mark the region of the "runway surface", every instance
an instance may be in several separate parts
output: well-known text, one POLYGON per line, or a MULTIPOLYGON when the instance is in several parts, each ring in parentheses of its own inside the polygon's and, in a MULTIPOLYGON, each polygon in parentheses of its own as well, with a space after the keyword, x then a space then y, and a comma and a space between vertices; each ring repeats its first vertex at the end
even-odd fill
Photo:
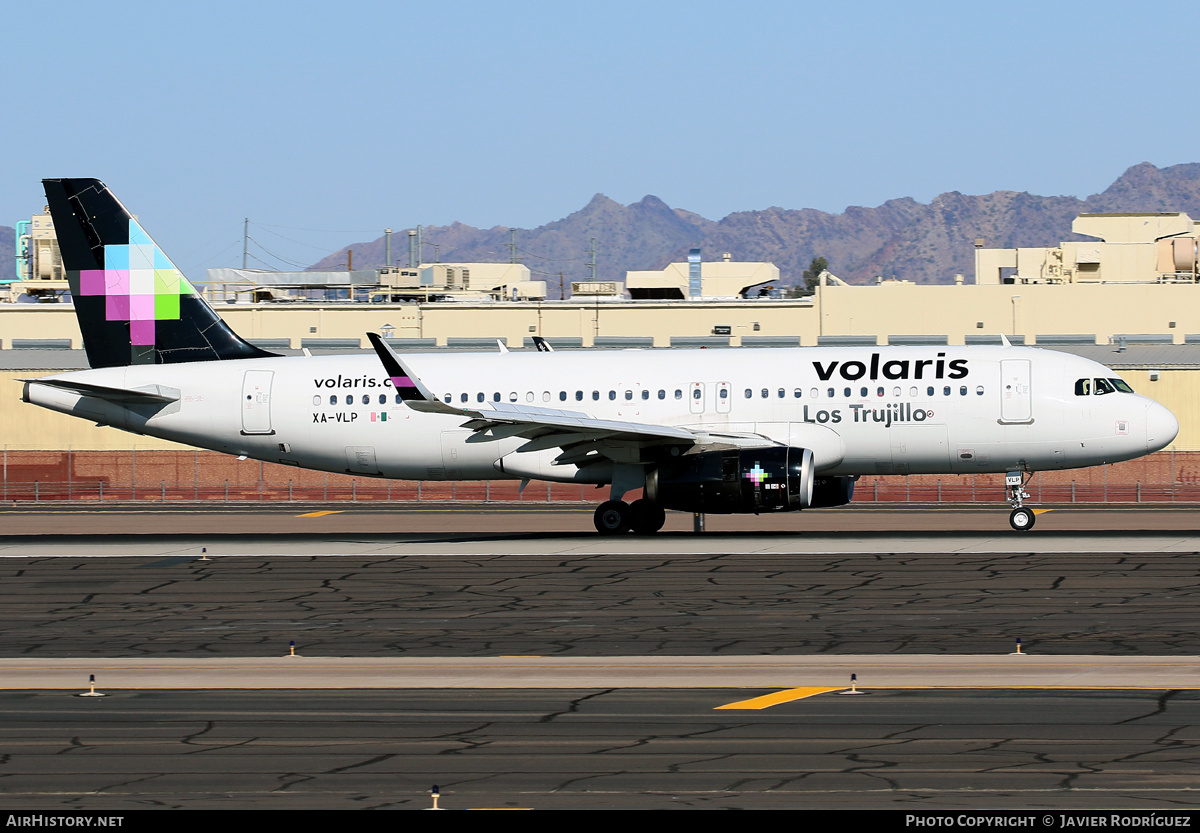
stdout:
POLYGON ((717 711, 728 691, 635 689, 549 690, 462 691, 176 691, 122 692, 91 700, 53 692, 0 692, 0 732, 4 748, 0 800, 7 811, 88 809, 113 812, 142 808, 362 809, 428 807, 433 783, 442 790, 441 806, 553 809, 820 808, 966 809, 1175 808, 1196 806, 1200 697, 1194 692, 938 692, 880 691, 859 697, 819 696, 758 711, 717 711))
POLYGON ((665 535, 604 539, 586 531, 590 512, 452 509, 318 513, 322 509, 288 507, 268 512, 0 512, 0 753, 0 803, 13 808, 259 807, 426 807, 428 786, 439 783, 447 806, 621 807, 1196 807, 1200 636, 1200 516, 1190 510, 1110 511, 1055 509, 1028 535, 1010 531, 1003 510, 812 512, 805 518, 710 518, 707 535, 690 534, 690 516, 674 517, 665 535), (104 697, 80 698, 92 673, 104 697), (842 697, 852 672, 866 695, 842 697), (1009 656, 1020 636, 1026 656, 1009 656))

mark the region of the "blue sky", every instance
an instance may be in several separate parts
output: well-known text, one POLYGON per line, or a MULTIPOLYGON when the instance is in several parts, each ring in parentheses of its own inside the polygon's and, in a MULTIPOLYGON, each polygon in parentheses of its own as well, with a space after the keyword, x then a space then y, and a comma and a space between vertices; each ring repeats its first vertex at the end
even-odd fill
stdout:
POLYGON ((626 204, 649 194, 712 219, 772 205, 833 211, 908 196, 924 202, 947 190, 978 194, 1000 189, 1084 196, 1104 189, 1129 166, 1146 160, 1160 166, 1199 161, 1191 41, 1200 21, 1196 3, 1012 2, 1003 3, 605 2, 204 2, 172 8, 156 2, 48 2, 6 8, 1 59, 8 93, 0 122, 5 151, 0 173, 0 224, 11 225, 41 208, 41 177, 92 176, 105 180, 188 275, 202 281, 205 267, 241 265, 242 218, 251 218, 253 236, 282 261, 255 250, 273 267, 310 263, 343 245, 416 224, 532 227, 563 217, 600 192, 626 204))

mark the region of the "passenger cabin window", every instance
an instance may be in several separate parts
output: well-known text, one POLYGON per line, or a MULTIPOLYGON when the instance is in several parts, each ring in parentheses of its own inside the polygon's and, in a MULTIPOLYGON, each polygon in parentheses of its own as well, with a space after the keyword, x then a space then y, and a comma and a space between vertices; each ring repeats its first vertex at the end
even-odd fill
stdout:
POLYGON ((843 394, 846 399, 851 398, 852 394, 852 389, 849 387, 845 387, 843 394))
POLYGON ((697 387, 697 388, 693 390, 693 399, 697 401, 701 399, 702 393, 701 389, 697 387))
POLYGON ((592 399, 597 402, 600 398, 600 393, 597 389, 592 392, 592 399))
POLYGON ((608 393, 608 399, 611 401, 615 401, 616 397, 616 391, 611 389, 608 393))
POLYGON ((745 388, 745 398, 749 399, 753 397, 753 393, 752 389, 747 388, 746 390, 745 388))
MULTIPOLYGON (((338 396, 336 394, 329 397, 329 401, 330 405, 336 405, 338 400, 338 396)), ((397 393, 397 402, 399 402, 401 397, 397 393)))
POLYGON ((932 386, 928 386, 927 389, 927 396, 931 397, 935 395, 935 388, 932 386))
POLYGON ((729 390, 726 388, 721 388, 719 392, 719 397, 722 401, 728 399, 729 390))
POLYGON ((835 389, 831 387, 827 389, 827 394, 828 398, 834 398, 836 394, 835 389))
POLYGON ((477 402, 481 403, 485 401, 485 394, 481 392, 477 392, 477 402))
POLYGON ((798 388, 794 388, 794 398, 798 398, 796 399, 802 398, 802 389, 798 388))
POLYGON ((764 388, 762 389, 761 390, 761 398, 768 398, 769 394, 769 390, 765 388, 764 388))
POLYGON ((644 389, 641 393, 642 400, 648 400, 650 397, 650 392, 648 389, 644 389))
POLYGON ((785 398, 786 392, 784 388, 779 388, 777 392, 777 397, 781 399, 785 398))
POLYGON ((674 393, 674 399, 679 400, 683 398, 683 394, 682 389, 676 389, 674 393))
POLYGON ((977 395, 983 395, 984 393, 984 388, 981 384, 980 386, 977 386, 976 391, 977 395))
POLYGON ((626 390, 624 397, 626 401, 631 401, 633 398, 633 390, 626 390))
POLYGON ((659 400, 664 400, 666 396, 666 392, 665 389, 659 389, 657 395, 659 400))

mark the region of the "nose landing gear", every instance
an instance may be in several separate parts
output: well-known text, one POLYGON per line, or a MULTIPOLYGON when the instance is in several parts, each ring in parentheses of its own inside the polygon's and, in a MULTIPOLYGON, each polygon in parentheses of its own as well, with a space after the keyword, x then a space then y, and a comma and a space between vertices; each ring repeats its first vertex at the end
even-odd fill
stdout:
POLYGON ((1009 518, 1010 526, 1016 531, 1027 531, 1033 528, 1036 518, 1034 512, 1023 505, 1023 501, 1031 496, 1024 488, 1024 484, 1027 474, 1021 471, 1013 471, 1006 474, 1006 484, 1007 500, 1013 508, 1009 518))

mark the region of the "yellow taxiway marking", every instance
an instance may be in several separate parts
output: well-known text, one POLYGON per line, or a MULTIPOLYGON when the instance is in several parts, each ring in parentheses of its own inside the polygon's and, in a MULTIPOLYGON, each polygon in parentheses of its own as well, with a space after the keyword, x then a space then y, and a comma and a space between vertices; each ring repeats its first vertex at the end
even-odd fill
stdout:
POLYGON ((322 511, 316 511, 299 515, 296 517, 309 518, 319 517, 332 514, 339 514, 344 510, 324 510, 322 511))
POLYGON ((843 690, 845 686, 837 687, 804 687, 788 689, 763 696, 715 707, 714 710, 733 709, 756 710, 767 708, 779 704, 806 698, 831 691, 843 690))
POLYGON ((1054 511, 1053 509, 1047 508, 1043 508, 1039 509, 1034 509, 1033 511, 1035 515, 1042 514, 1054 511))

